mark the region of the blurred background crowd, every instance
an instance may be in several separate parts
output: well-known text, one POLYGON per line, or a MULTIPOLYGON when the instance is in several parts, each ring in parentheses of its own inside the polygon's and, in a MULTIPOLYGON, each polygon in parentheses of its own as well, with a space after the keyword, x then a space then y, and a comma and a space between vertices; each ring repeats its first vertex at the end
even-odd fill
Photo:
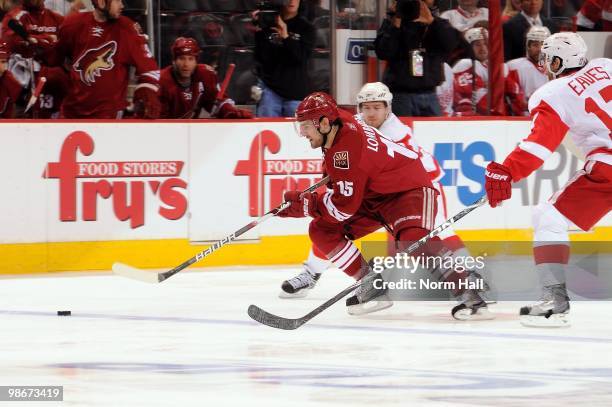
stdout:
MULTIPOLYGON (((336 68, 333 33, 341 29, 375 31, 375 40, 366 43, 362 54, 375 56, 382 67, 378 76, 393 92, 393 112, 401 116, 462 116, 491 114, 487 104, 489 45, 489 6, 487 0, 405 0, 381 2, 369 0, 0 0, 0 118, 69 118, 118 119, 127 117, 185 119, 209 117, 228 119, 292 116, 299 101, 312 91, 334 93, 333 84, 336 68)), ((539 64, 539 48, 548 34, 560 31, 612 31, 612 0, 502 0, 500 22, 503 34, 505 108, 496 114, 526 116, 529 96, 548 79, 539 64)))

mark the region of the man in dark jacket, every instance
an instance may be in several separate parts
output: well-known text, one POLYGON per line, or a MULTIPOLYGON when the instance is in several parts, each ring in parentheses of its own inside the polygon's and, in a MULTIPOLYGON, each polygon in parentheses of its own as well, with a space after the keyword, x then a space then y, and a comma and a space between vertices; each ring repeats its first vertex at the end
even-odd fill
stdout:
POLYGON ((260 29, 255 36, 255 57, 257 64, 257 72, 259 79, 259 86, 262 90, 260 99, 257 106, 257 117, 284 117, 293 116, 300 101, 311 92, 308 79, 308 61, 311 55, 315 40, 315 28, 302 17, 298 15, 300 0, 288 0, 282 8, 279 14, 269 13, 264 10, 257 11, 256 18, 260 29), (272 25, 265 22, 271 15, 274 19, 272 25))
POLYGON ((543 4, 543 0, 521 0, 521 12, 517 14, 505 23, 503 25, 504 51, 504 60, 506 61, 526 56, 526 32, 533 26, 546 26, 552 34, 558 32, 558 27, 553 21, 544 17, 540 14, 543 4))
POLYGON ((399 0, 397 7, 393 4, 389 17, 384 20, 377 33, 375 48, 378 58, 389 62, 382 81, 390 88, 393 94, 392 111, 399 116, 441 116, 441 111, 435 89, 443 80, 443 64, 451 52, 459 46, 461 39, 460 33, 446 20, 433 15, 426 3, 421 0, 399 0))

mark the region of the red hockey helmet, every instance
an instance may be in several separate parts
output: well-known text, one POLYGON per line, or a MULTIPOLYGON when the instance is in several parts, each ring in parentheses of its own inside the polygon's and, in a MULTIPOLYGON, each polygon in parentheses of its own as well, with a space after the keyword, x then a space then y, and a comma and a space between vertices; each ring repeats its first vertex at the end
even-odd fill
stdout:
POLYGON ((331 123, 338 119, 339 115, 337 104, 335 100, 328 94, 323 92, 316 92, 307 96, 298 106, 296 110, 296 118, 298 122, 311 121, 316 128, 319 128, 319 123, 322 117, 327 117, 331 123))
POLYGON ((199 55, 200 51, 200 47, 195 39, 190 37, 178 37, 174 42, 171 48, 171 51, 173 60, 177 58, 182 55, 191 55, 195 57, 199 55))

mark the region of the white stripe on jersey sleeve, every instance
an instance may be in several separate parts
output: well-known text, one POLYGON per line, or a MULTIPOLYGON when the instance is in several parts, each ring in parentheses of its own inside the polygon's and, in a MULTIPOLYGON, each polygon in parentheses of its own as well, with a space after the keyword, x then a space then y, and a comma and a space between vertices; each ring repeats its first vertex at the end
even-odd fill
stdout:
POLYGON ((517 146, 521 149, 537 157, 543 161, 544 161, 553 154, 549 149, 537 143, 529 141, 523 141, 517 146))

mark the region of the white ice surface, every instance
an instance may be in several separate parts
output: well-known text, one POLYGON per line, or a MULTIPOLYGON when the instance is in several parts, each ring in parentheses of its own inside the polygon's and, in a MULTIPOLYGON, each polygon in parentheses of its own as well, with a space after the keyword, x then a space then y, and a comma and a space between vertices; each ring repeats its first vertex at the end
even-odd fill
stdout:
POLYGON ((297 267, 269 269, 255 268, 181 273, 160 284, 150 285, 109 275, 0 279, 0 385, 64 385, 64 403, 18 403, 14 405, 119 406, 319 406, 336 405, 359 406, 509 406, 612 405, 612 302, 572 302, 572 327, 563 329, 531 329, 520 326, 517 315, 520 302, 492 305, 497 320, 466 323, 450 319, 451 302, 404 302, 377 314, 357 318, 347 315, 342 301, 296 331, 281 331, 254 323, 245 313, 249 304, 256 304, 271 312, 288 317, 302 316, 352 282, 337 270, 329 270, 306 299, 284 300, 277 297, 281 281, 299 271, 297 267), (57 317, 57 310, 72 310, 71 317, 57 317))

